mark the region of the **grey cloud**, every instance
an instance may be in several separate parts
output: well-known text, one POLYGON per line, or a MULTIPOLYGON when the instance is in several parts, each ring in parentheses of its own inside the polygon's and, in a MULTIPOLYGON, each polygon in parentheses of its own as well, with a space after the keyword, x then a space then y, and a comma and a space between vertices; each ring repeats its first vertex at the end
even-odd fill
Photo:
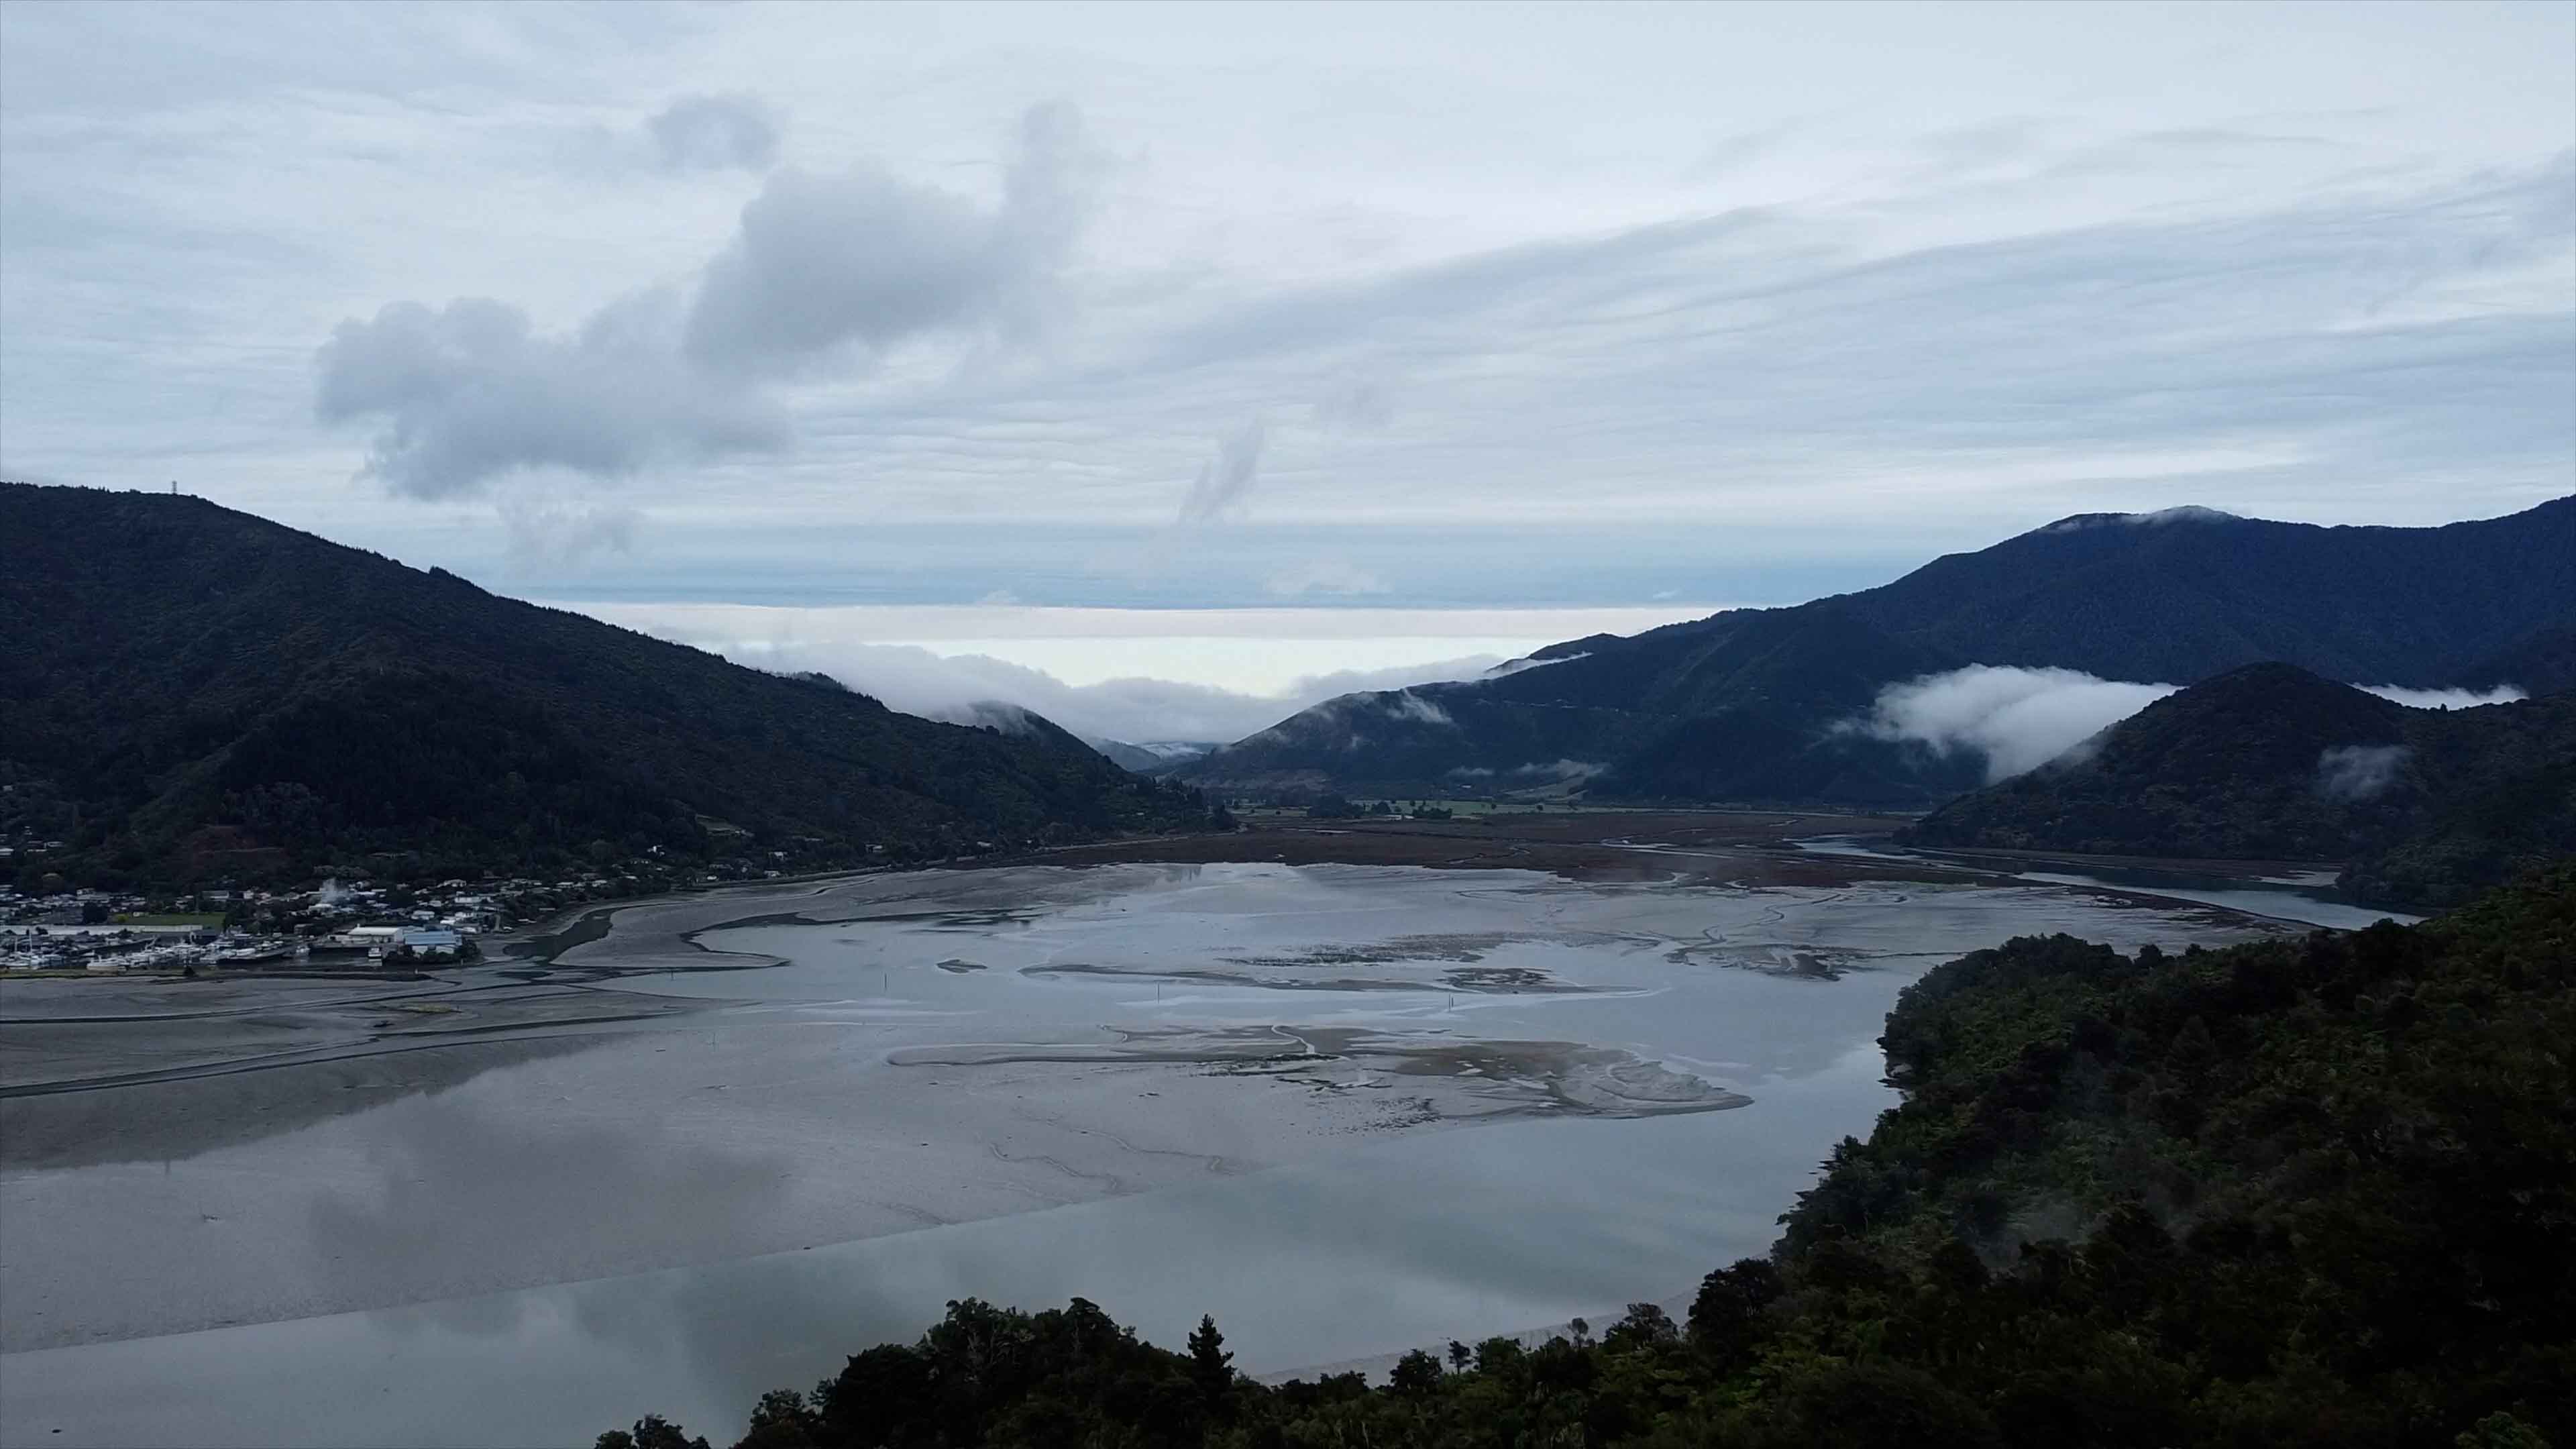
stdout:
POLYGON ((507 565, 515 572, 527 573, 577 564, 601 552, 629 553, 645 517, 640 510, 627 506, 578 498, 511 495, 497 500, 496 511, 505 528, 507 565))
POLYGON ((1037 294, 1058 269, 1089 208, 1095 164, 1076 112, 1066 105, 1034 108, 1023 120, 998 207, 986 209, 962 197, 863 168, 835 177, 783 172, 745 207, 734 242, 708 266, 686 325, 686 351, 710 367, 763 372, 784 369, 848 345, 880 350, 926 331, 950 327, 1026 325, 1034 313, 1037 294))
POLYGON ((2042 150, 2052 125, 2037 117, 2007 117, 1985 122, 1928 132, 1917 140, 1915 151, 1925 159, 1925 171, 1935 174, 1980 170, 2029 157, 2042 150))
POLYGON ((1267 437, 1267 424, 1256 414, 1219 439, 1215 455, 1200 470, 1181 502, 1178 519, 1184 526, 1214 522, 1244 502, 1254 484, 1267 437))
POLYGON ((1381 383, 1365 378, 1349 378, 1336 384, 1314 405, 1315 424, 1329 431, 1366 431, 1385 427, 1392 420, 1393 408, 1388 389, 1381 383))
POLYGON ((1795 119, 1719 137, 1685 173, 1693 179, 1711 179, 1731 174, 1772 155, 1807 124, 1795 119))
POLYGON ((327 423, 381 420, 363 471, 398 492, 426 499, 469 494, 502 473, 553 467, 604 478, 628 476, 650 465, 776 447, 787 436, 783 414, 769 401, 685 367, 668 346, 668 299, 649 293, 605 309, 573 336, 537 335, 524 311, 494 299, 464 298, 436 310, 411 301, 388 304, 373 319, 343 321, 317 355, 319 416, 327 423))
POLYGON ((512 472, 557 469, 601 479, 783 447, 790 437, 786 410, 768 387, 781 372, 852 342, 880 351, 925 333, 1025 318, 1081 218, 1087 160, 1077 116, 1053 105, 1025 117, 999 209, 861 169, 837 180, 784 172, 746 206, 734 242, 706 267, 685 307, 676 288, 644 290, 605 306, 567 336, 538 334, 523 309, 488 298, 461 298, 440 309, 403 301, 341 324, 317 354, 317 411, 325 423, 379 422, 362 473, 422 499, 469 495, 512 472))
POLYGON ((779 130, 768 108, 756 98, 742 95, 694 95, 678 98, 644 123, 663 169, 677 171, 740 169, 762 172, 775 163, 780 141, 779 130))
POLYGON ((2404 745, 2333 747, 2321 752, 2318 765, 2318 790, 2329 798, 2351 802, 2365 801, 2380 795, 2397 782, 2398 773, 2410 753, 2404 745))
POLYGON ((2565 257, 2576 223, 2564 161, 2410 190, 2384 180, 2368 193, 2293 197, 2265 213, 2134 220, 1857 259, 1835 228, 1779 212, 1742 212, 1580 241, 1520 247, 1389 276, 1278 295, 1178 330, 1127 375, 1152 381, 1260 357, 1290 368, 1364 368, 1400 359, 1412 384, 1441 397, 1446 434, 1405 441, 1403 477, 1473 477, 1482 496, 1523 499, 1568 476, 1671 475, 1679 465, 1723 488, 1778 489, 1789 476, 1894 481, 1954 468, 1986 490, 2045 489, 2056 512, 2072 497, 2117 500, 2188 479, 2269 500, 2413 489, 2429 471, 2469 469, 2501 490, 2496 511, 2547 495, 2576 442, 2569 397, 2576 313, 2529 282, 2536 268, 2565 257), (2516 300, 2462 310, 2447 295, 2504 283, 2516 300))

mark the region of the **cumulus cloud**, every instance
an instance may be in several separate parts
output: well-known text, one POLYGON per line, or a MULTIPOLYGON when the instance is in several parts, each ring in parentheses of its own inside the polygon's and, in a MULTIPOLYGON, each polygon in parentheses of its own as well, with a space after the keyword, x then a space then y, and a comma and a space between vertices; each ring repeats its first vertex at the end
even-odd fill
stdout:
POLYGON ((2528 697, 2525 691, 2512 685, 2501 685, 2485 691, 2462 689, 2421 689, 2390 685, 2364 685, 2359 687, 2370 693, 2411 708, 2428 709, 2453 709, 2519 701, 2528 697))
POLYGON ((790 433, 773 385, 790 372, 828 360, 862 361, 929 333, 1017 329, 1032 317, 1085 213, 1094 166, 1071 107, 1039 106, 1023 119, 999 204, 991 207, 861 167, 837 178, 781 172, 745 207, 733 241, 686 287, 649 289, 615 301, 563 336, 538 333, 525 311, 502 301, 465 297, 437 310, 415 302, 392 302, 370 319, 345 320, 317 353, 317 411, 325 423, 377 423, 362 473, 422 499, 469 495, 512 473, 556 468, 597 479, 783 446, 790 433))
POLYGON ((1970 748, 1985 755, 1989 783, 2023 773, 2075 748, 2095 734, 2179 688, 2171 684, 2109 681, 2079 671, 1978 665, 1890 685, 1882 690, 1870 715, 1845 727, 1880 739, 1918 741, 1945 752, 1970 748))
POLYGON ((920 333, 942 328, 1025 324, 1034 313, 1038 293, 1053 279, 1089 205, 1094 161, 1074 108, 1059 104, 1037 107, 1023 119, 999 206, 987 209, 953 193, 909 183, 865 166, 833 178, 785 171, 746 206, 734 241, 705 270, 686 329, 690 357, 714 367, 774 372, 850 346, 878 352, 920 333))
POLYGON ((1182 499, 1178 521, 1185 526, 1216 521, 1246 500, 1256 479, 1260 458, 1266 443, 1267 425, 1257 414, 1218 440, 1215 455, 1202 467, 1182 499))
POLYGON ((779 145, 779 130, 767 107, 756 98, 742 95, 691 95, 678 98, 646 121, 645 130, 664 169, 674 171, 738 169, 762 171, 774 163, 779 145))
POLYGON ((2358 802, 2374 798, 2396 783, 2399 771, 2410 753, 2404 745, 2354 746, 2329 748, 2321 752, 2318 765, 2318 789, 2321 794, 2341 801, 2358 802))
POLYGON ((388 304, 371 319, 343 321, 318 354, 318 411, 324 422, 380 421, 361 472, 406 495, 430 499, 473 493, 499 474, 554 467, 598 478, 623 478, 650 466, 776 447, 786 439, 785 417, 769 399, 690 370, 667 345, 674 313, 667 294, 642 294, 604 310, 575 334, 558 338, 537 334, 523 311, 500 301, 467 297, 435 310, 412 301, 388 304))

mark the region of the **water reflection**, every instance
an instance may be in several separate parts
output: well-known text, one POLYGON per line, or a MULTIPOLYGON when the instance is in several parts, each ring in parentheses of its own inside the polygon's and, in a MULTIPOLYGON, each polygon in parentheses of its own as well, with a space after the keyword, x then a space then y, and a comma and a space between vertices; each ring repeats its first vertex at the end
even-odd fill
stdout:
POLYGON ((768 1214, 781 1199, 796 1165, 792 1155, 635 1132, 631 1123, 562 1122, 521 1111, 506 1103, 438 1093, 398 1103, 379 1114, 365 1152, 367 1169, 319 1188, 310 1205, 310 1245, 325 1275, 364 1299, 439 1269, 481 1236, 507 1236, 568 1266, 580 1264, 592 1223, 614 1218, 630 1248, 687 1259, 697 1245, 719 1240, 768 1214))
MULTIPOLYGON (((763 1389, 811 1384, 860 1346, 917 1333, 958 1295, 1043 1307, 1080 1294, 1167 1343, 1212 1311, 1247 1369, 1287 1369, 1519 1328, 1685 1294, 1707 1269, 1761 1249, 1830 1142, 1866 1130, 1889 1099, 1873 1042, 1897 990, 1932 963, 2015 934, 2067 931, 2130 947, 2233 939, 2266 927, 2202 908, 2156 908, 2047 885, 1865 883, 1847 890, 1578 884, 1522 873, 1250 866, 999 872, 866 883, 803 906, 819 924, 747 924, 738 901, 645 907, 635 950, 658 970, 618 984, 688 1008, 617 1037, 152 1169, 108 1164, 0 1176, 9 1228, 1 1266, 14 1326, 69 1338, 162 1334, 0 1356, 0 1438, 58 1443, 577 1443, 649 1409, 729 1434, 763 1389), (1530 1053, 1546 1043, 1658 1068, 1619 1079, 1664 1091, 1686 1077, 1752 1100, 1740 1109, 1658 1117, 1539 1116, 1426 1132, 1472 1115, 1599 1112, 1583 1094, 1549 1090, 1530 1053), (1230 1062, 1103 1060, 1121 1042, 1227 1040, 1267 1033, 1304 1055, 1267 1076, 1230 1062), (660 973, 712 947, 787 961, 771 969, 660 973), (1395 1065, 1372 1059, 1368 1042, 1402 1043, 1395 1065), (284 1321, 170 1332, 255 1314, 284 1321), (1436 1051, 1445 1075, 1402 1069, 1436 1051)), ((592 965, 618 960, 616 936, 577 949, 592 965)))
POLYGON ((135 1446, 204 1443, 211 1423, 244 1442, 319 1445, 576 1443, 652 1409, 714 1434, 733 1432, 763 1389, 811 1384, 867 1343, 913 1337, 960 1295, 1043 1306, 1086 1295, 1157 1340, 1177 1343, 1202 1311, 1215 1314, 1247 1371, 1280 1370, 1614 1311, 1627 1300, 1684 1294, 1702 1271, 1767 1246, 1788 1185, 1813 1168, 1816 1144, 1862 1128, 1888 1100, 1875 1052, 1855 1051, 1825 1074, 1759 1084, 1773 1128, 1748 1132, 1745 1112, 1618 1122, 1526 1122, 1366 1147, 1325 1162, 1277 1169, 1211 1185, 759 1258, 405 1308, 0 1357, 0 1408, 12 1441, 135 1446))

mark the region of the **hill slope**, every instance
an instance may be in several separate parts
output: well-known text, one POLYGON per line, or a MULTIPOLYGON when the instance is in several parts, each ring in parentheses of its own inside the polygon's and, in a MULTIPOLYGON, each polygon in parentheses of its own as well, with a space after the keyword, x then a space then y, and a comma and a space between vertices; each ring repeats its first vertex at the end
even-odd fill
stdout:
POLYGON ((2329 678, 2367 684, 2450 685, 2504 647, 2549 624, 2576 624, 2576 496, 2507 516, 2430 528, 2331 527, 2243 518, 2192 508, 2145 515, 2078 515, 1971 554, 1945 556, 1888 585, 1846 597, 1847 608, 1900 637, 1970 655, 1986 664, 2066 667, 2113 679, 2191 683, 2245 664, 2283 660, 2329 678))
POLYGON ((1738 610, 1629 637, 1595 636, 1538 650, 1543 666, 1493 678, 1332 700, 1180 771, 1181 777, 1223 788, 1412 795, 1460 787, 1587 781, 1596 793, 1641 797, 1930 805, 1978 782, 1974 761, 1833 731, 1866 710, 1884 685, 1973 663, 2072 668, 2113 679, 2187 684, 2266 659, 2285 661, 2335 679, 2420 686, 2507 682, 2514 670, 2555 678, 2566 669, 2576 606, 2576 497, 2501 518, 2430 528, 2332 528, 2244 519, 2202 510, 2073 517, 1974 553, 1943 557, 1883 587, 1785 609, 1738 610))
POLYGON ((2551 855, 2576 852, 2576 695, 2450 711, 2410 709, 2286 665, 2263 664, 2232 671, 2156 702, 2054 763, 1954 801, 1903 833, 1914 844, 2216 858, 2352 860, 2344 886, 2367 899, 2434 906, 2451 904, 2551 855))
POLYGON ((0 735, 0 830, 69 842, 46 868, 100 880, 189 878, 364 862, 383 872, 518 868, 661 851, 679 859, 755 849, 804 864, 919 855, 1187 823, 1202 811, 1196 796, 1135 779, 1041 719, 1010 733, 920 721, 827 681, 774 676, 569 613, 496 597, 442 571, 424 572, 192 498, 0 485, 0 735))
POLYGON ((1956 667, 1966 660, 1891 638, 1828 601, 1789 609, 1740 610, 1626 639, 1606 636, 1540 652, 1544 664, 1497 677, 1334 699, 1177 770, 1176 778, 1234 789, 1335 790, 1356 795, 1415 796, 1471 787, 1534 788, 1588 784, 1596 792, 1700 798, 1829 800, 1867 807, 1927 803, 1975 783, 1975 764, 1864 737, 1828 735, 1820 724, 1865 711, 1883 681, 1956 667))

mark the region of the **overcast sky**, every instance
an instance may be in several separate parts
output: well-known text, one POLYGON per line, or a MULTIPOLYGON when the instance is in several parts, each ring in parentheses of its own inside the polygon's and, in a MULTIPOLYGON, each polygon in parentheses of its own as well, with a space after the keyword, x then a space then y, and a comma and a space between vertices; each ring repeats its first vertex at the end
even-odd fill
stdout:
POLYGON ((1786 602, 1866 584, 2072 512, 2195 504, 2315 522, 2431 523, 2508 512, 2576 485, 2576 5, 2431 6, 971 7, 0 6, 0 476, 186 490, 513 592, 624 609, 628 620, 741 644, 771 626, 703 605, 844 607, 850 638, 895 639, 931 605, 1004 611, 943 628, 1069 678, 1134 669, 1275 691, 1307 665, 1104 645, 1082 657, 1014 652, 1050 609, 1252 610, 1253 625, 1121 627, 1093 637, 1346 637, 1296 610, 1365 608, 1417 663, 1736 602, 1786 602), (1522 634, 1398 613, 1517 609, 1522 634))

